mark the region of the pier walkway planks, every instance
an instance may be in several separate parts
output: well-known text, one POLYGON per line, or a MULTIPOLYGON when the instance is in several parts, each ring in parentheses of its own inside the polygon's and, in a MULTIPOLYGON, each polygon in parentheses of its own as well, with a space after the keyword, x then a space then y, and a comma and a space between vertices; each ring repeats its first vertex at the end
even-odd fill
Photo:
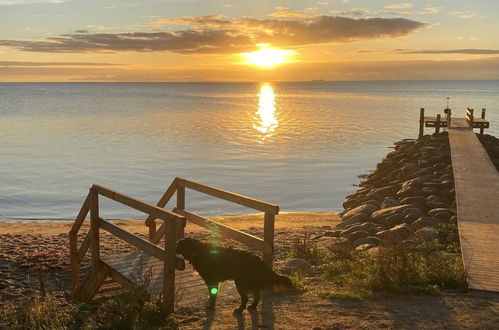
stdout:
MULTIPOLYGON (((145 287, 150 294, 157 297, 162 293, 163 283, 164 266, 162 261, 145 253, 137 251, 115 255, 105 256, 102 257, 102 262, 125 277, 135 285, 145 287)), ((208 301, 208 290, 205 283, 198 273, 195 272, 190 264, 186 264, 186 269, 182 271, 176 270, 175 281, 175 306, 182 307, 204 306, 208 301)), ((219 291, 221 296, 228 296, 239 297, 236 290, 233 281, 220 283, 219 291)))
POLYGON ((449 137, 457 203, 459 233, 464 263, 467 273, 469 288, 474 289, 499 292, 499 174, 482 145, 465 119, 452 118, 452 125, 449 129, 449 137))

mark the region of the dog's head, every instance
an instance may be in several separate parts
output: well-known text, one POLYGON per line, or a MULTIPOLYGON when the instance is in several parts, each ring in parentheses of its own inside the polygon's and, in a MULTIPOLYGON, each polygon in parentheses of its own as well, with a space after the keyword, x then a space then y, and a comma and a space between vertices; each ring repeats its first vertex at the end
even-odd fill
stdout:
POLYGON ((191 238, 185 238, 177 242, 176 253, 182 255, 183 258, 190 261, 194 255, 200 248, 202 243, 199 241, 195 239, 191 238))

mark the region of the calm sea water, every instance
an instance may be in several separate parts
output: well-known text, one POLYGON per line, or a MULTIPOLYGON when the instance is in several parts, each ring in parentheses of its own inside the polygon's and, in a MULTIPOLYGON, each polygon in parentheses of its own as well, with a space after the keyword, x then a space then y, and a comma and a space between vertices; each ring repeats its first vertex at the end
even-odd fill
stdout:
MULTIPOLYGON (((155 204, 173 178, 180 176, 278 204, 282 211, 338 211, 344 197, 355 190, 356 176, 373 168, 387 152, 395 140, 417 137, 419 108, 424 106, 431 115, 443 110, 448 96, 455 115, 463 116, 465 106, 488 109, 487 116, 492 122, 491 134, 499 134, 499 81, 399 81, 395 82, 307 82, 262 84, 256 83, 0 83, 0 221, 36 219, 71 219, 75 217, 91 185, 97 183, 155 204)), ((188 191, 186 208, 204 215, 246 213, 252 210, 188 191)), ((125 207, 104 201, 101 212, 107 218, 136 218, 142 216, 125 207)))

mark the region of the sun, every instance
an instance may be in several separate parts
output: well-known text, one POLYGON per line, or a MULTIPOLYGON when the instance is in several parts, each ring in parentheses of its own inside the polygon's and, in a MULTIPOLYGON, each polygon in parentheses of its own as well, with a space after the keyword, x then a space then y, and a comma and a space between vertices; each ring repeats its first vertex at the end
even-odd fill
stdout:
POLYGON ((291 50, 286 50, 274 48, 271 48, 269 44, 258 44, 259 50, 252 52, 240 54, 247 60, 244 63, 258 66, 264 68, 271 68, 281 64, 289 62, 289 57, 295 52, 291 50))

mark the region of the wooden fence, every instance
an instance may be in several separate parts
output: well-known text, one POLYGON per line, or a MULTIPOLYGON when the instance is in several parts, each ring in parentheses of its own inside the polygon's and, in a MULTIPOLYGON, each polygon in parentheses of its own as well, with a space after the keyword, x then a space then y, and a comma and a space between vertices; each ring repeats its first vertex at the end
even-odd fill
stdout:
POLYGON ((100 257, 100 238, 99 231, 102 229, 132 245, 142 251, 163 261, 164 267, 163 295, 165 308, 170 313, 173 309, 175 282, 175 268, 181 269, 183 260, 175 256, 176 241, 184 237, 184 228, 187 221, 206 228, 215 229, 222 234, 232 239, 240 242, 263 253, 263 261, 272 268, 273 259, 274 229, 275 216, 280 211, 278 206, 228 191, 181 178, 175 178, 156 205, 150 204, 98 185, 92 186, 69 233, 69 241, 71 265, 71 280, 73 295, 76 299, 87 301, 92 299, 105 277, 109 276, 125 288, 130 286, 130 281, 103 263, 100 257), (250 208, 256 210, 264 212, 264 232, 263 239, 238 230, 201 216, 186 210, 186 203, 185 192, 186 188, 250 208), (127 231, 99 217, 99 195, 105 197, 149 215, 144 223, 149 229, 149 241, 127 231), (90 273, 82 285, 80 282, 80 269, 82 261, 89 249, 91 253, 91 268, 90 273), (78 234, 84 221, 90 212, 90 229, 79 248, 78 246, 78 234), (176 194, 176 206, 171 212, 164 209, 168 201, 176 194), (165 235, 165 243, 164 248, 157 246, 165 235))

